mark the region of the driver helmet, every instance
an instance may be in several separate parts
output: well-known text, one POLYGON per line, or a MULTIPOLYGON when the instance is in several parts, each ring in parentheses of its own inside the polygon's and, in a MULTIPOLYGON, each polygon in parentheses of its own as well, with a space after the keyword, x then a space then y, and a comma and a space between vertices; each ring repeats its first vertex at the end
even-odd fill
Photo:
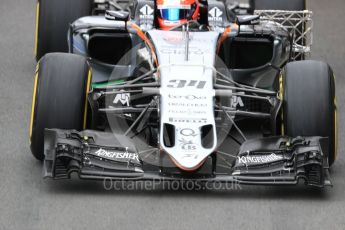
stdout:
POLYGON ((168 30, 172 28, 187 22, 190 20, 197 20, 199 13, 199 4, 198 0, 157 0, 158 18, 158 24, 160 28, 164 30, 168 30))

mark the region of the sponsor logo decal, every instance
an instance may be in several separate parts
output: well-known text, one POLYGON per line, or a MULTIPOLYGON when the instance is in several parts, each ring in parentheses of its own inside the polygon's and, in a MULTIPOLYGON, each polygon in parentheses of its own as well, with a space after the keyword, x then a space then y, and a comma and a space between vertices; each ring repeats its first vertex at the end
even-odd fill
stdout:
POLYGON ((180 132, 181 135, 189 137, 190 136, 194 137, 198 135, 196 131, 190 128, 183 128, 185 129, 181 129, 180 132))
POLYGON ((238 96, 233 96, 231 99, 231 106, 234 108, 238 107, 236 106, 243 107, 244 107, 244 104, 242 98, 238 96))
POLYGON ((192 141, 194 140, 186 140, 182 138, 183 139, 179 140, 180 144, 182 150, 191 151, 193 151, 197 149, 197 145, 192 141))
POLYGON ((207 104, 205 103, 189 103, 178 102, 174 103, 168 103, 169 106, 184 107, 207 107, 207 104))
POLYGON ((223 15, 223 12, 217 7, 212 8, 209 12, 209 21, 222 22, 223 20, 221 16, 223 15))
POLYGON ((140 19, 152 19, 154 18, 153 14, 154 10, 148 5, 147 4, 143 6, 140 10, 140 19))
POLYGON ((118 104, 119 102, 124 106, 128 106, 130 105, 129 100, 130 102, 130 94, 128 93, 124 93, 122 94, 117 94, 113 102, 114 104, 118 104))
POLYGON ((205 118, 169 118, 169 122, 184 123, 194 123, 203 124, 207 123, 207 119, 205 118))
POLYGON ((173 109, 169 109, 168 112, 174 114, 181 114, 196 115, 206 115, 207 112, 205 111, 196 110, 186 109, 184 110, 180 109, 182 110, 173 109))
MULTIPOLYGON (((117 94, 114 99, 113 103, 116 104, 122 103, 121 104, 121 105, 129 107, 130 105, 130 93, 124 93, 122 94, 117 94)), ((129 117, 133 116, 130 114, 124 114, 125 116, 129 117)))
POLYGON ((284 158, 281 156, 279 156, 273 153, 269 155, 255 156, 244 156, 238 157, 238 162, 243 164, 264 163, 268 163, 281 160, 284 158))
MULTIPOLYGON (((176 47, 163 47, 158 51, 161 52, 163 54, 173 54, 178 55, 185 54, 185 49, 180 48, 176 47)), ((189 49, 189 53, 192 54, 199 55, 203 55, 205 51, 197 47, 190 47, 189 49)))
POLYGON ((174 99, 179 99, 194 100, 204 100, 208 98, 205 96, 197 95, 199 96, 193 95, 175 95, 169 94, 169 98, 174 99))
POLYGON ((173 33, 175 34, 167 33, 169 34, 163 33, 162 35, 164 40, 170 43, 176 44, 180 43, 184 41, 184 36, 181 34, 177 34, 173 33))
POLYGON ((98 157, 107 158, 113 160, 125 159, 138 161, 139 163, 139 155, 136 153, 132 153, 128 152, 128 148, 127 146, 125 152, 121 152, 109 151, 102 148, 101 148, 97 151, 95 153, 98 157))
POLYGON ((166 86, 169 88, 180 88, 191 87, 199 89, 203 89, 205 87, 206 83, 206 81, 188 80, 170 80, 168 85, 166 86))

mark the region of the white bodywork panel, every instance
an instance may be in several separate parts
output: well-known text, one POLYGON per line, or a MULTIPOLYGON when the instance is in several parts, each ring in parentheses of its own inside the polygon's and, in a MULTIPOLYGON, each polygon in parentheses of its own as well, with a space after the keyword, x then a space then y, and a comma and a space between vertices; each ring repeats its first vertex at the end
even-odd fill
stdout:
POLYGON ((190 32, 190 37, 188 59, 186 61, 186 41, 184 32, 176 31, 166 31, 154 30, 149 32, 156 49, 159 65, 159 75, 161 83, 160 93, 161 97, 160 103, 160 142, 161 148, 171 156, 177 164, 187 169, 191 169, 196 167, 202 163, 204 159, 214 151, 217 145, 214 109, 214 100, 215 92, 213 87, 214 81, 214 69, 216 49, 219 33, 217 32, 190 32), (169 124, 175 126, 175 145, 171 147, 165 146, 163 136, 164 124, 169 124), (201 129, 204 125, 211 125, 213 134, 213 144, 207 148, 203 147, 201 129))

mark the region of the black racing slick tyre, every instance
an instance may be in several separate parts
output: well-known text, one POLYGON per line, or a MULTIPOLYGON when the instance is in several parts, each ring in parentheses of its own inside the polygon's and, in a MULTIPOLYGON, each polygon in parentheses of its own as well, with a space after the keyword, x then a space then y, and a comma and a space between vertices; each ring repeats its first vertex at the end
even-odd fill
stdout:
POLYGON ((306 9, 307 8, 306 4, 306 0, 251 0, 251 5, 254 9, 259 10, 279 10, 298 11, 302 11, 306 9))
POLYGON ((335 92, 335 82, 333 72, 329 66, 325 63, 317 61, 298 61, 296 62, 288 63, 285 68, 281 81, 281 87, 280 92, 283 99, 283 120, 282 133, 290 137, 305 136, 316 136, 327 137, 329 141, 328 150, 328 155, 329 167, 333 164, 336 158, 337 150, 337 116, 335 92))
POLYGON ((35 53, 35 57, 37 61, 47 53, 54 52, 68 52, 68 44, 67 39, 69 26, 77 19, 84 16, 90 15, 92 11, 93 0, 37 0, 36 19, 36 26, 35 53))
POLYGON ((35 77, 30 125, 29 129, 30 139, 30 145, 32 153, 37 159, 44 160, 44 130, 47 128, 70 129, 81 130, 86 128, 87 114, 87 95, 91 84, 92 72, 85 58, 74 54, 52 53, 44 56, 37 65, 35 77))

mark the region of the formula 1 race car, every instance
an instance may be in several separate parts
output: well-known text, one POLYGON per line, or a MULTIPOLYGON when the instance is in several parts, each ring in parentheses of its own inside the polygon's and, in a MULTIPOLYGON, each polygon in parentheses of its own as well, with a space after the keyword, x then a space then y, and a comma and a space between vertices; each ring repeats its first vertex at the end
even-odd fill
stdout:
POLYGON ((132 2, 116 0, 38 0, 35 55, 38 61, 35 78, 30 128, 30 144, 33 155, 43 162, 44 176, 56 179, 69 179, 74 172, 82 179, 143 180, 191 181, 269 185, 291 185, 303 182, 307 185, 321 187, 331 185, 328 169, 335 162, 337 149, 337 122, 334 75, 329 65, 319 61, 308 60, 312 43, 312 12, 307 10, 305 0, 251 0, 245 3, 209 0, 136 0, 132 2))

